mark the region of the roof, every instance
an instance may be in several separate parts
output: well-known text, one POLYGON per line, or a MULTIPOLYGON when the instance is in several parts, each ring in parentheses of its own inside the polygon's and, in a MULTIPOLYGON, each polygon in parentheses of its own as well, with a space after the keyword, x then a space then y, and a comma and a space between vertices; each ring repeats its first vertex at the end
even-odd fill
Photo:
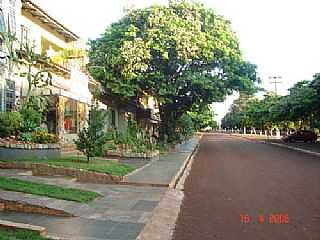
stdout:
POLYGON ((34 3, 33 1, 29 0, 22 0, 22 11, 24 11, 30 14, 35 18, 39 20, 42 24, 46 25, 58 34, 64 37, 67 42, 75 41, 79 39, 79 36, 74 33, 56 20, 52 17, 44 10, 34 3))

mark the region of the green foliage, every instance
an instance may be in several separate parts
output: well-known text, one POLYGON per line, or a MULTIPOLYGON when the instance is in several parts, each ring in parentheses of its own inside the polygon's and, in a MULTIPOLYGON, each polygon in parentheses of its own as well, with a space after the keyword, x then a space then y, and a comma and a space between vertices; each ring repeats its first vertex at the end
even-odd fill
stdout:
POLYGON ((26 77, 28 84, 28 89, 25 101, 28 105, 29 99, 32 95, 33 91, 37 89, 47 87, 48 85, 52 85, 52 76, 51 72, 47 68, 50 63, 50 59, 45 55, 36 53, 35 49, 35 45, 28 42, 20 44, 21 48, 18 50, 19 64, 23 66, 26 71, 19 73, 20 77, 26 77), (41 65, 41 68, 37 67, 37 65, 41 65))
POLYGON ((41 196, 45 196, 54 198, 58 199, 62 199, 72 201, 83 203, 87 203, 92 201, 100 195, 94 192, 70 188, 66 188, 58 186, 32 182, 13 178, 0 177, 0 189, 11 191, 28 193, 41 196))
POLYGON ((17 67, 19 60, 19 58, 16 49, 16 45, 15 45, 17 41, 16 35, 10 32, 0 32, 0 37, 2 41, 2 50, 6 53, 8 57, 8 61, 5 67, 8 71, 9 74, 12 74, 14 69, 17 67))
POLYGON ((24 132, 32 132, 36 130, 36 129, 40 127, 43 118, 43 114, 35 109, 31 107, 26 106, 21 107, 19 111, 22 117, 23 121, 21 127, 21 131, 24 132))
POLYGON ((194 124, 191 117, 187 114, 183 114, 176 122, 175 127, 175 132, 168 137, 170 137, 169 142, 181 142, 186 140, 191 136, 194 134, 194 124))
POLYGON ((207 127, 215 128, 217 124, 214 120, 213 117, 214 117, 214 113, 211 106, 210 105, 206 105, 200 104, 201 105, 195 104, 192 108, 188 113, 189 117, 190 116, 194 126, 195 130, 198 130, 196 131, 203 129, 207 127))
POLYGON ((51 239, 42 236, 38 233, 33 231, 25 230, 8 230, 4 228, 0 228, 0 240, 49 240, 51 239))
POLYGON ((147 133, 142 129, 141 129, 135 121, 129 119, 127 131, 123 132, 115 132, 113 140, 114 144, 119 146, 124 150, 129 150, 133 152, 140 153, 145 153, 145 152, 154 150, 156 147, 156 140, 147 133))
POLYGON ((32 142, 33 138, 33 133, 31 132, 23 132, 18 136, 18 140, 25 142, 32 142))
POLYGON ((58 138, 55 134, 48 133, 47 130, 43 129, 38 129, 38 130, 32 133, 32 142, 41 144, 56 143, 57 143, 59 139, 58 138))
POLYGON ((48 57, 42 54, 37 54, 35 51, 35 45, 28 42, 20 44, 21 48, 17 52, 18 59, 18 63, 25 71, 20 72, 19 76, 24 78, 27 80, 28 86, 26 96, 22 100, 20 108, 20 112, 22 115, 24 120, 23 124, 22 131, 29 132, 33 131, 40 126, 45 117, 47 111, 48 105, 48 100, 46 96, 40 96, 38 90, 47 87, 48 85, 52 85, 52 76, 51 72, 46 68, 50 65, 50 61, 48 57))
POLYGON ((1 32, 0 37, 4 43, 3 45, 5 51, 8 55, 8 66, 6 66, 10 75, 14 74, 27 80, 28 86, 26 96, 21 100, 21 104, 19 110, 23 119, 23 125, 21 130, 25 132, 30 132, 39 127, 46 113, 48 102, 46 96, 39 96, 38 89, 44 88, 52 84, 52 73, 46 68, 49 66, 50 62, 49 58, 42 54, 37 54, 35 50, 35 45, 28 42, 20 43, 17 39, 15 35, 10 32, 1 32), (20 49, 16 49, 16 45, 20 45, 20 49))
POLYGON ((300 128, 304 127, 309 128, 315 128, 319 127, 320 111, 319 101, 320 85, 320 78, 317 73, 312 81, 301 81, 296 84, 289 90, 289 94, 281 97, 272 95, 267 95, 263 100, 253 99, 242 103, 244 103, 241 108, 237 102, 232 105, 231 110, 222 120, 222 128, 233 128, 237 127, 239 128, 244 126, 262 129, 271 129, 274 125, 283 129, 300 128))
POLYGON ((25 142, 29 142, 41 144, 57 143, 59 141, 58 137, 54 134, 48 133, 46 129, 37 128, 34 132, 23 132, 18 136, 18 140, 25 142))
POLYGON ((16 136, 18 133, 19 132, 22 121, 22 118, 19 112, 0 112, 0 137, 16 136))
POLYGON ((107 112, 104 110, 98 108, 97 104, 94 104, 91 110, 90 110, 88 122, 87 121, 88 126, 83 128, 78 134, 78 138, 75 142, 78 150, 84 153, 87 157, 87 161, 89 162, 90 158, 96 156, 100 155, 103 147, 106 142, 106 134, 104 130, 106 122, 107 116, 107 112))
POLYGON ((91 73, 103 86, 106 94, 116 96, 125 101, 134 101, 140 96, 147 94, 155 97, 160 106, 161 127, 160 132, 162 139, 167 135, 174 134, 176 122, 182 115, 191 109, 194 104, 208 104, 215 101, 223 101, 226 95, 231 94, 233 90, 237 90, 253 92, 255 88, 253 83, 257 81, 256 66, 242 60, 237 37, 231 29, 230 22, 218 14, 212 9, 206 8, 203 4, 184 1, 169 1, 169 6, 152 6, 148 8, 130 11, 125 17, 108 27, 103 35, 90 43, 91 47, 89 52, 90 62, 89 66, 99 66, 100 68, 89 68, 91 73))

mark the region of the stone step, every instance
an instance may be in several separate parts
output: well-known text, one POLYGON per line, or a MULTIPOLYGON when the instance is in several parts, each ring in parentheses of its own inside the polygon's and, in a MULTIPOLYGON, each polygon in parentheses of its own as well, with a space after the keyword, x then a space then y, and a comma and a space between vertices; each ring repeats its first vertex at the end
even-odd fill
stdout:
POLYGON ((38 226, 27 224, 13 222, 2 220, 0 220, 0 226, 4 228, 14 230, 18 229, 23 230, 28 230, 30 231, 39 233, 39 235, 44 236, 48 233, 47 232, 46 228, 39 226, 38 226))

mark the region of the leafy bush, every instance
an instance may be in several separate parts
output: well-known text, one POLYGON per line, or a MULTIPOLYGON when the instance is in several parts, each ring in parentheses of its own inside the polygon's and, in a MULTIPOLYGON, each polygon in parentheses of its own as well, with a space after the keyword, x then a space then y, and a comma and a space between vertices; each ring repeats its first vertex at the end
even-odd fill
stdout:
POLYGON ((24 107, 20 109, 20 113, 22 117, 23 121, 22 123, 21 130, 23 132, 32 132, 36 130, 36 129, 40 127, 42 120, 42 113, 32 108, 26 107, 24 107))
POLYGON ((132 120, 129 120, 128 124, 128 128, 126 132, 115 132, 113 140, 114 144, 125 150, 131 150, 132 152, 141 153, 152 150, 156 148, 156 141, 151 136, 138 126, 136 122, 132 120))
POLYGON ((0 137, 6 137, 14 135, 17 135, 20 128, 22 122, 22 118, 19 112, 1 112, 0 115, 0 137))
POLYGON ((87 158, 88 164, 91 157, 98 156, 102 154, 104 144, 106 143, 106 134, 104 130, 107 117, 107 113, 105 110, 99 109, 97 105, 94 105, 90 111, 89 116, 88 122, 88 126, 82 129, 78 134, 78 139, 74 141, 78 150, 85 154, 87 158))
POLYGON ((44 129, 40 129, 33 133, 32 134, 32 142, 41 144, 56 143, 58 142, 58 137, 54 134, 49 133, 45 130, 44 129))
POLYGON ((190 116, 186 114, 183 114, 177 121, 176 123, 175 140, 176 141, 180 142, 185 140, 187 139, 194 134, 194 125, 192 120, 190 116))
POLYGON ((22 133, 18 136, 18 140, 25 142, 32 142, 33 138, 33 136, 31 132, 24 132, 26 133, 22 133))

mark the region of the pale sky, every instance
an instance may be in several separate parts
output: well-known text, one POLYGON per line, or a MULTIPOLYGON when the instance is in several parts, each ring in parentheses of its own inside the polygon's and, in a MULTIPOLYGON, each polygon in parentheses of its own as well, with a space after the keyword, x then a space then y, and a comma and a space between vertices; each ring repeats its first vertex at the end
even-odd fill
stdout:
MULTIPOLYGON (((258 71, 263 81, 262 86, 271 92, 275 86, 270 84, 269 76, 282 76, 282 82, 278 87, 278 93, 286 95, 286 90, 299 80, 311 79, 314 74, 320 71, 320 33, 319 29, 320 17, 319 13, 320 5, 320 0, 202 0, 206 5, 213 8, 220 14, 231 20, 233 29, 237 34, 240 40, 240 45, 245 59, 258 65, 258 71)), ((112 1, 92 0, 88 1, 82 0, 33 0, 50 14, 83 38, 96 38, 103 32, 107 26, 123 16, 125 6, 134 4, 137 8, 153 4, 166 3, 166 0, 126 0, 112 1)), ((235 96, 227 98, 226 102, 214 105, 218 121, 224 116, 235 96)))

